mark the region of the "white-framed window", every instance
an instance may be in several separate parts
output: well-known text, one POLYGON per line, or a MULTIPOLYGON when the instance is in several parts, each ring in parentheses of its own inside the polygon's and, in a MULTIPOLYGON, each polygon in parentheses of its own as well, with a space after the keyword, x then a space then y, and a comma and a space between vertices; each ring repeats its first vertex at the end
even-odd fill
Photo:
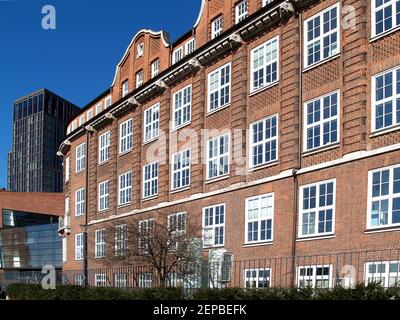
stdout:
POLYGON ((278 157, 278 115, 276 114, 250 124, 250 161, 251 167, 255 167, 277 161, 278 157))
POLYGON ((85 214, 85 190, 83 187, 82 189, 76 190, 75 193, 75 215, 76 217, 81 216, 85 214))
POLYGON ((110 96, 106 98, 105 101, 105 109, 109 108, 112 104, 112 97, 110 96))
POLYGON ((262 5, 263 7, 267 5, 268 4, 272 3, 274 0, 262 0, 262 5))
POLYGON ((246 223, 245 226, 246 238, 245 242, 249 244, 252 243, 268 242, 273 240, 273 230, 274 208, 274 193, 248 198, 246 200, 246 215, 245 219, 246 223))
POLYGON ((174 108, 173 113, 173 128, 176 129, 188 124, 191 120, 191 115, 192 93, 192 86, 190 85, 180 90, 173 95, 173 104, 174 108))
POLYGON ((334 92, 305 103, 304 106, 304 124, 305 128, 304 132, 303 147, 305 151, 308 151, 322 147, 328 146, 339 142, 339 134, 340 136, 339 123, 340 97, 339 92, 334 92))
POLYGON ((144 126, 145 133, 144 131, 144 143, 146 143, 150 141, 159 137, 159 129, 160 105, 158 102, 157 104, 145 110, 144 119, 145 128, 144 126))
POLYGON ((85 122, 85 117, 83 114, 79 119, 79 126, 82 126, 85 122))
POLYGON ((180 234, 184 234, 186 231, 186 227, 187 223, 186 218, 186 212, 180 212, 182 213, 177 213, 169 215, 168 218, 168 227, 170 231, 171 235, 170 237, 171 241, 170 246, 171 250, 177 250, 178 245, 177 240, 175 237, 179 237, 180 234))
POLYGON ((109 209, 109 180, 102 182, 99 185, 99 212, 104 211, 109 209))
POLYGON ((83 254, 84 248, 84 234, 82 233, 80 233, 75 235, 75 260, 78 261, 79 261, 83 260, 84 252, 83 254))
POLYGON ((115 255, 118 256, 122 256, 126 255, 128 247, 128 227, 125 223, 125 225, 120 225, 116 226, 115 231, 115 255))
POLYGON ((101 113, 102 111, 102 103, 100 103, 96 105, 95 110, 95 114, 97 115, 101 113))
POLYGON ((143 169, 143 178, 144 176, 143 182, 144 186, 143 191, 143 198, 147 198, 158 195, 158 161, 155 161, 155 162, 145 165, 143 169))
POLYGON ((304 37, 305 41, 304 48, 305 53, 304 56, 304 64, 305 68, 309 67, 320 62, 336 55, 340 53, 340 21, 339 17, 340 13, 340 4, 338 3, 305 20, 304 25, 304 37))
POLYGON ((95 230, 95 258, 98 259, 103 258, 105 257, 106 247, 105 237, 106 231, 105 229, 101 229, 99 230, 95 230))
POLYGON ((132 150, 133 144, 133 119, 128 119, 128 120, 120 124, 120 132, 119 149, 119 153, 122 154, 126 153, 132 150))
POLYGON ((77 128, 77 122, 75 119, 72 123, 72 131, 76 130, 77 128))
POLYGON ((379 261, 377 262, 370 262, 365 264, 366 285, 373 282, 380 283, 383 287, 388 288, 394 286, 400 282, 400 261, 379 261))
POLYGON ((75 168, 75 172, 78 173, 84 170, 85 168, 86 149, 86 145, 87 144, 83 143, 76 147, 76 157, 75 168))
POLYGON ((262 268, 258 269, 245 269, 244 272, 244 284, 245 288, 249 288, 253 289, 258 288, 269 288, 271 283, 271 269, 269 268, 262 268))
POLYGON ((224 236, 225 232, 225 204, 220 204, 212 206, 203 208, 203 245, 206 247, 223 246, 225 242, 224 236))
POLYGON ((235 20, 236 24, 242 21, 248 17, 249 3, 249 1, 247 0, 243 0, 236 5, 235 10, 235 20))
POLYGON ((127 80, 123 82, 122 87, 122 97, 125 97, 129 92, 129 81, 127 80))
POLYGON ((136 53, 137 51, 136 58, 139 58, 143 56, 144 54, 144 43, 139 43, 136 48, 136 53))
POLYGON ((86 115, 87 119, 87 121, 91 120, 93 118, 94 114, 93 113, 93 109, 92 109, 88 111, 86 115))
POLYGON ((127 273, 123 273, 119 272, 114 274, 114 285, 116 288, 120 288, 123 289, 123 288, 127 288, 128 280, 128 275, 127 273))
POLYGON ((186 187, 190 186, 190 168, 191 152, 190 148, 185 150, 181 151, 172 155, 172 161, 173 159, 172 168, 172 189, 175 190, 186 187))
POLYGON ((95 274, 95 286, 98 287, 106 287, 107 283, 107 275, 105 274, 95 274))
POLYGON ((144 74, 143 70, 140 70, 140 71, 136 73, 136 88, 138 88, 143 85, 144 81, 144 74))
POLYGON ((211 39, 213 39, 220 35, 222 33, 223 29, 223 17, 221 16, 219 16, 212 21, 211 26, 211 39))
POLYGON ((174 64, 180 61, 181 59, 182 61, 183 55, 183 47, 180 47, 178 48, 173 51, 173 55, 172 64, 174 64))
MULTIPOLYGON (((65 237, 63 238, 62 239, 62 259, 63 263, 67 262, 67 243, 68 239, 65 237)), ((1 263, 0 265, 1 267, 1 263)))
POLYGON ((371 171, 369 172, 368 185, 368 207, 367 228, 371 229, 398 226, 400 225, 400 165, 398 165, 371 171))
POLYGON ((196 49, 196 42, 195 38, 193 38, 189 40, 185 45, 185 55, 189 55, 195 51, 196 49))
POLYGON ((149 249, 149 246, 154 236, 154 219, 146 219, 148 220, 143 220, 139 221, 139 235, 140 233, 139 240, 139 244, 138 242, 139 247, 142 252, 147 253, 149 249))
POLYGON ((118 201, 119 205, 124 205, 130 203, 132 200, 132 172, 128 172, 119 176, 119 196, 118 201))
POLYGON ((99 136, 99 164, 101 164, 108 161, 110 158, 110 130, 99 136))
POLYGON ((153 286, 153 274, 149 272, 144 272, 146 273, 140 273, 138 279, 139 277, 139 285, 138 283, 139 288, 152 288, 153 286))
POLYGON ((83 286, 84 282, 84 275, 80 274, 74 274, 73 279, 74 282, 73 282, 75 286, 83 286))
POLYGON ((372 85, 373 89, 372 96, 373 103, 372 110, 372 131, 376 131, 389 128, 400 125, 400 67, 382 73, 373 77, 372 85))
POLYGON ((376 37, 400 26, 400 0, 371 0, 372 11, 372 37, 376 37))
POLYGON ((279 35, 255 48, 251 52, 251 77, 250 82, 251 92, 254 92, 264 87, 266 87, 278 82, 279 80, 279 35))
POLYGON ((299 231, 299 238, 304 237, 329 235, 334 233, 335 217, 336 180, 328 180, 330 181, 325 181, 300 187, 300 200, 299 231))
POLYGON ((229 174, 230 152, 230 134, 225 134, 220 136, 210 139, 207 144, 207 180, 213 179, 224 176, 229 174))
POLYGON ((332 288, 333 284, 332 265, 311 265, 309 266, 302 266, 297 268, 297 283, 299 288, 304 288, 308 287, 315 288, 332 288))
POLYGON ((66 183, 69 182, 70 178, 70 156, 68 156, 67 158, 66 156, 65 165, 65 181, 66 183))
POLYGON ((219 108, 221 108, 229 104, 231 100, 231 63, 229 63, 209 73, 208 78, 208 112, 211 112, 219 108))
POLYGON ((153 61, 151 65, 151 77, 153 78, 157 76, 159 74, 160 70, 160 60, 158 59, 154 61, 153 61))

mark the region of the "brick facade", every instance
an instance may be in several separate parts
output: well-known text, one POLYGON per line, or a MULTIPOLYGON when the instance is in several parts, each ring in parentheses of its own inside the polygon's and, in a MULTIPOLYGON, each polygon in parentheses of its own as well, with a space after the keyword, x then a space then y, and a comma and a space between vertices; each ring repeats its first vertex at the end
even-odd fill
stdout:
MULTIPOLYGON (((60 148, 66 156, 71 155, 71 178, 65 186, 66 197, 71 196, 71 233, 68 237, 68 259, 64 266, 65 270, 81 270, 82 262, 74 260, 74 235, 83 231, 84 217, 74 218, 74 190, 86 186, 88 193, 88 224, 89 252, 93 252, 93 233, 108 221, 121 224, 128 215, 141 215, 145 219, 153 216, 160 206, 170 213, 186 211, 189 219, 201 224, 202 208, 215 204, 226 203, 225 240, 224 249, 237 260, 321 254, 358 250, 398 248, 399 228, 394 227, 368 231, 368 171, 400 164, 399 132, 396 128, 377 134, 372 132, 372 76, 398 65, 400 58, 400 36, 396 30, 371 41, 371 2, 347 0, 307 1, 274 1, 262 9, 261 0, 249 0, 249 18, 235 26, 235 0, 215 0, 203 2, 201 15, 190 36, 184 37, 172 46, 165 46, 166 35, 143 30, 137 34, 119 66, 111 90, 114 103, 109 110, 116 118, 105 120, 105 111, 92 121, 96 131, 87 133, 82 127, 68 136, 69 141, 60 148), (340 27, 340 53, 309 68, 304 67, 304 21, 338 2, 341 8, 352 8, 356 24, 351 28, 340 27), (334 232, 328 236, 299 238, 300 187, 335 178, 336 188, 334 216, 334 232), (335 91, 339 92, 339 141, 327 147, 307 152, 304 148, 304 103, 335 91), (273 241, 252 245, 245 245, 245 198, 274 193, 273 241), (191 138, 187 128, 197 133, 204 129, 217 129, 210 135, 218 136, 224 130, 231 132, 230 159, 229 175, 210 181, 206 180, 205 147, 200 141, 191 138), (278 114, 278 160, 253 169, 250 164, 250 124, 275 114, 278 114), (250 92, 251 56, 253 49, 277 36, 279 40, 278 82, 255 92, 250 92), (208 74, 227 63, 231 64, 231 91, 230 104, 212 113, 208 112, 208 74), (192 156, 200 162, 192 162, 190 170, 191 187, 178 191, 171 190, 171 154, 176 152, 171 141, 179 139, 177 151, 191 148, 192 156), (191 122, 183 128, 172 130, 173 94, 192 84, 191 122), (160 102, 160 130, 168 134, 155 141, 143 144, 144 116, 145 110, 160 102), (160 160, 158 182, 158 196, 143 200, 143 166, 149 163, 148 153, 160 160), (119 156, 119 125, 130 118, 133 119, 133 151, 119 156), (132 170, 132 203, 122 207, 118 207, 118 176, 132 170), (86 173, 75 174, 75 147, 86 140, 90 147, 86 173), (111 134, 110 161, 98 166, 98 136, 109 130, 111 134), (171 64, 174 49, 184 44, 195 35, 197 51, 175 64, 171 64), (98 183, 109 179, 110 195, 110 207, 106 212, 98 213, 98 183), (137 89, 130 88, 130 93, 121 100, 120 88, 127 78, 133 86, 136 72, 145 69, 145 85, 137 89), (216 39, 211 39, 210 21, 221 14, 224 18, 224 33, 216 39), (149 80, 151 62, 158 57, 161 62, 161 74, 153 80, 149 80), (233 33, 240 33, 244 43, 230 42, 230 49, 223 49, 223 44, 233 33), (265 27, 245 29, 254 21, 259 21, 263 17, 268 17, 265 27), (144 43, 144 56, 136 60, 137 43, 144 43), (201 67, 191 68, 194 57, 200 61, 201 67), (159 89, 159 80, 166 82, 167 88, 159 89), (168 155, 165 164, 160 159, 163 151, 168 155), (287 5, 297 11, 286 10, 287 5)), ((102 262, 89 255, 89 268, 101 266, 102 262)))

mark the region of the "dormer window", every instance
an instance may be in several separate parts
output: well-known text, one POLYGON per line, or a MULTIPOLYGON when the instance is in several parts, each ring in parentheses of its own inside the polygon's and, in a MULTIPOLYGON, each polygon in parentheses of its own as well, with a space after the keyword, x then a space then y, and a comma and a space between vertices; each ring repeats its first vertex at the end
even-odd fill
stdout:
POLYGON ((196 48, 195 49, 196 45, 195 42, 195 38, 194 38, 190 40, 186 43, 185 48, 185 55, 188 55, 194 52, 196 48))
POLYGON ((129 92, 129 82, 127 79, 122 85, 122 97, 125 97, 129 92))
POLYGON ((184 48, 180 47, 176 49, 175 49, 173 53, 173 59, 172 63, 174 64, 180 61, 183 57, 183 49, 184 48))
POLYGON ((160 70, 160 60, 158 59, 154 61, 151 65, 151 77, 153 78, 157 76, 159 74, 160 70))
POLYGON ((223 18, 224 17, 220 16, 218 17, 212 21, 211 32, 211 38, 213 39, 220 35, 222 33, 223 27, 223 18))
POLYGON ((143 85, 144 79, 144 73, 142 69, 141 71, 139 71, 136 75, 136 88, 138 88, 143 85))
POLYGON ((238 23, 242 21, 248 17, 249 1, 247 0, 243 0, 236 5, 235 12, 235 22, 238 23))
POLYGON ((137 45, 137 51, 136 58, 139 58, 143 56, 144 54, 144 43, 141 43, 137 45))

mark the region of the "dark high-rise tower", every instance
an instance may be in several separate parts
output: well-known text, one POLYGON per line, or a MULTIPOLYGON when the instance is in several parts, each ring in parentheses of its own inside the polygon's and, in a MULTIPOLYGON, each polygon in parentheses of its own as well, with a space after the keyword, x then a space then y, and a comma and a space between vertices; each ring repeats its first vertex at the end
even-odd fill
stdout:
POLYGON ((13 141, 12 150, 9 154, 8 159, 8 190, 14 192, 63 192, 62 183, 63 179, 62 166, 62 161, 56 154, 59 146, 65 136, 65 128, 68 120, 79 112, 78 107, 46 89, 42 89, 17 100, 14 104, 13 123, 13 141))

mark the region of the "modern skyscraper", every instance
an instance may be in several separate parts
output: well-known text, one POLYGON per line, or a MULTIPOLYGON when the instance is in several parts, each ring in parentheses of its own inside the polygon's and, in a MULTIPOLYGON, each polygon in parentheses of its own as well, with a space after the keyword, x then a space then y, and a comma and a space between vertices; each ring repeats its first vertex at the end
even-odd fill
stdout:
POLYGON ((73 104, 46 89, 42 89, 19 99, 14 103, 13 126, 13 141, 12 150, 8 156, 8 190, 14 192, 63 192, 62 183, 63 179, 62 166, 62 162, 56 155, 58 147, 65 137, 65 127, 68 121, 79 112, 79 108, 73 104))

